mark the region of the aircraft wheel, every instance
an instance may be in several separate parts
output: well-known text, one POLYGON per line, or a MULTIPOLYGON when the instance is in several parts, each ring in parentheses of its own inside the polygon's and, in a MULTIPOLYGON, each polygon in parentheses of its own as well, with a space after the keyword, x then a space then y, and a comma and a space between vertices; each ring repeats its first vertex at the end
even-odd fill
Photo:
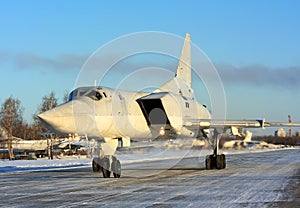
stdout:
POLYGON ((206 164, 206 170, 215 169, 216 169, 216 157, 213 155, 208 155, 206 158, 205 162, 206 164))
POLYGON ((102 171, 104 179, 105 178, 110 178, 111 172, 109 169, 110 165, 110 163, 109 158, 105 158, 101 159, 103 160, 103 166, 102 171))
POLYGON ((217 155, 216 160, 216 168, 219 169, 224 169, 226 166, 226 158, 224 154, 220 154, 222 155, 217 155))
POLYGON ((120 178, 121 174, 121 165, 120 161, 115 158, 114 157, 112 164, 112 171, 115 179, 116 178, 120 178))
POLYGON ((94 158, 93 157, 92 166, 93 172, 99 172, 101 168, 100 165, 100 158, 98 157, 94 158))
POLYGON ((211 168, 211 159, 209 154, 206 158, 205 162, 206 168, 206 170, 210 170, 211 168))

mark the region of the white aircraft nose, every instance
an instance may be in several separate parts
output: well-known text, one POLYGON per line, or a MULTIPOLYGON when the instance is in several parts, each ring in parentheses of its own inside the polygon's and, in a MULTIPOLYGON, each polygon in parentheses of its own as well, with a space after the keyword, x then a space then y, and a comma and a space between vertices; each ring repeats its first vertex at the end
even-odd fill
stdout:
POLYGON ((99 135, 99 130, 97 127, 97 123, 95 117, 95 108, 93 103, 86 102, 79 100, 75 100, 59 106, 51 110, 45 112, 38 115, 39 118, 46 127, 46 128, 54 133, 61 134, 72 134, 76 133, 82 135, 99 135))
POLYGON ((37 116, 46 127, 46 128, 55 133, 67 133, 65 134, 71 133, 75 133, 75 128, 73 118, 73 107, 72 103, 67 103, 45 112, 38 115, 37 116))

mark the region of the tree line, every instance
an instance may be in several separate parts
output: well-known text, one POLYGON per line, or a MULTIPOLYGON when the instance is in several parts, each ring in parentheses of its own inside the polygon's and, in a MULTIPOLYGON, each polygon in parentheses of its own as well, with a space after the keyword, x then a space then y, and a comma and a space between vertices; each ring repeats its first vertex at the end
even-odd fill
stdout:
MULTIPOLYGON (((45 95, 42 99, 41 103, 38 107, 37 111, 33 117, 33 123, 29 123, 24 120, 23 115, 23 108, 19 99, 11 97, 7 98, 1 105, 0 118, 0 148, 7 147, 8 149, 10 159, 14 158, 13 157, 13 153, 12 146, 13 137, 16 137, 29 140, 34 139, 40 139, 44 137, 39 134, 47 131, 47 130, 36 116, 37 115, 48 110, 50 110, 58 105, 58 99, 53 91, 49 95, 45 95)), ((68 97, 68 93, 65 93, 63 100, 63 103, 67 102, 68 97)))

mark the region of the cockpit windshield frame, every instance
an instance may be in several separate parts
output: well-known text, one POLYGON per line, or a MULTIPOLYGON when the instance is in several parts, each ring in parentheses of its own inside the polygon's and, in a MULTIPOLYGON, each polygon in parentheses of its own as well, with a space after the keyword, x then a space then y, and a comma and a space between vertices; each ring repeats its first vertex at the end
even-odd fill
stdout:
POLYGON ((102 96, 99 91, 95 90, 90 90, 92 91, 89 91, 83 95, 86 96, 96 101, 98 101, 102 99, 102 96))
POLYGON ((81 87, 83 88, 78 88, 71 91, 68 97, 68 102, 72 101, 73 100, 83 96, 88 97, 94 100, 95 101, 99 101, 104 98, 107 98, 107 96, 103 90, 102 92, 102 88, 91 88, 81 87))

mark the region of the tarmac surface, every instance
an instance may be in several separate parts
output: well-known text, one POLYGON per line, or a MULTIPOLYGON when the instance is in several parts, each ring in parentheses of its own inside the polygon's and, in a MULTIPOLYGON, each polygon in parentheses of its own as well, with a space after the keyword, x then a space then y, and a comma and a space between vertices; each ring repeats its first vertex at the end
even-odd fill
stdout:
POLYGON ((139 161, 123 165, 122 177, 118 179, 112 178, 103 178, 100 173, 93 173, 90 167, 82 167, 58 170, 0 173, 0 207, 110 207, 300 207, 300 149, 281 150, 255 153, 234 154, 227 155, 227 168, 223 170, 204 170, 204 158, 192 157, 184 159, 170 170, 164 170, 163 166, 167 163, 172 163, 171 159, 155 161, 139 161))

